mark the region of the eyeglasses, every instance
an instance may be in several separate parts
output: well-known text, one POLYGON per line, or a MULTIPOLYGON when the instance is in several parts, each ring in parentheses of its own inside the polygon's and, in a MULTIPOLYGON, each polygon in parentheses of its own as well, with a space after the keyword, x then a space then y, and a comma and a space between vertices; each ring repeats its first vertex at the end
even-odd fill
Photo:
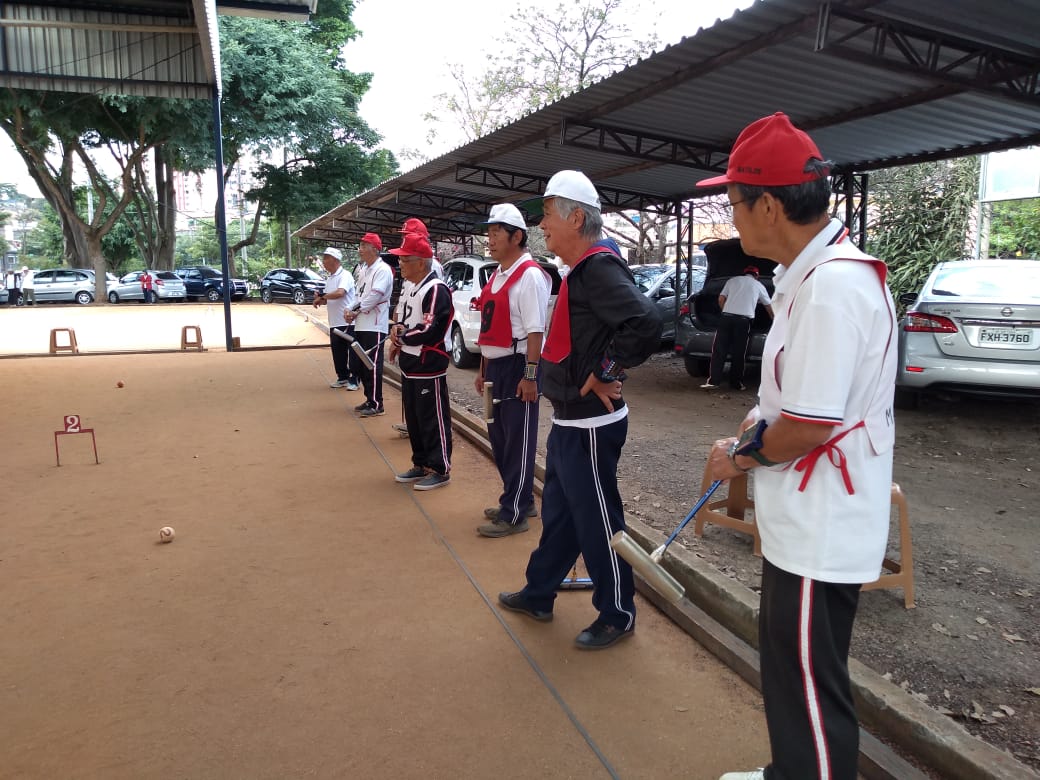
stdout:
POLYGON ((732 213, 734 207, 739 204, 748 202, 749 201, 754 202, 754 200, 749 198, 745 198, 739 200, 733 201, 729 201, 727 204, 728 210, 732 213))

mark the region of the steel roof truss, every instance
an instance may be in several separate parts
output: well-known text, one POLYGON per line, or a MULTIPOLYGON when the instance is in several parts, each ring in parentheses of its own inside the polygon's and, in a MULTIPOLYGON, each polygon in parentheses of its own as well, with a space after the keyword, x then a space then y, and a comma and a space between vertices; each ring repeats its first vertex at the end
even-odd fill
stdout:
POLYGON ((663 137, 598 123, 587 123, 564 121, 561 133, 561 145, 621 155, 626 157, 642 159, 688 167, 699 170, 725 172, 729 151, 682 139, 663 137))
POLYGON ((939 83, 954 84, 963 88, 994 93, 1033 105, 1040 102, 1040 71, 1035 60, 1010 51, 912 25, 846 9, 828 3, 821 7, 815 49, 844 59, 925 76, 939 83))

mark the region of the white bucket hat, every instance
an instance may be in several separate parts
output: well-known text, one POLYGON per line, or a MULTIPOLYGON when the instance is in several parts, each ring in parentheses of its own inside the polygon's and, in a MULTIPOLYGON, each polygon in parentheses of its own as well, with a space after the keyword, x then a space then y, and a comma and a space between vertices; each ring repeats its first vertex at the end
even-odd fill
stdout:
POLYGON ((323 255, 333 256, 337 261, 342 261, 342 253, 340 249, 332 247, 328 247, 323 251, 323 255))

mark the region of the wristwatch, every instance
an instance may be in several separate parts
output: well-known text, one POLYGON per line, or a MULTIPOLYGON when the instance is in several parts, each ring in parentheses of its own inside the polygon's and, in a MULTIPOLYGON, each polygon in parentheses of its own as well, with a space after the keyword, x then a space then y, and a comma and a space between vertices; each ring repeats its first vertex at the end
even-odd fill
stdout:
POLYGON ((623 381, 627 378, 622 367, 614 360, 604 357, 601 362, 600 370, 597 377, 602 383, 612 383, 618 381, 623 381))
POLYGON ((526 363, 524 372, 523 379, 529 381, 536 381, 537 379, 538 363, 529 362, 526 363))
POLYGON ((755 425, 745 430, 731 448, 731 461, 735 455, 744 455, 750 457, 760 464, 767 467, 779 465, 778 461, 774 462, 765 457, 760 451, 763 446, 763 435, 768 425, 764 420, 759 420, 755 425))

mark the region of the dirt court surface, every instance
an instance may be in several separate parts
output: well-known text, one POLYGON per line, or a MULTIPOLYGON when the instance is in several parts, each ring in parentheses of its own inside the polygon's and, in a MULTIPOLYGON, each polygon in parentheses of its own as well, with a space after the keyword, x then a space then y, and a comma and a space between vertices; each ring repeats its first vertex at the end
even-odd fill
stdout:
MULTIPOLYGON (((498 494, 492 465, 457 437, 452 485, 423 495, 392 481, 392 473, 409 467, 409 446, 389 428, 399 415, 397 392, 387 391, 388 415, 363 422, 350 414, 359 394, 330 390, 331 360, 324 348, 292 351, 37 357, 0 360, 0 380, 5 402, 0 460, 6 483, 0 577, 4 622, 0 656, 2 777, 589 778, 615 776, 630 778, 715 778, 723 771, 759 766, 768 753, 759 695, 643 601, 635 638, 604 653, 581 653, 572 638, 594 618, 588 591, 561 593, 554 622, 543 625, 493 607, 497 592, 518 588, 538 531, 498 541, 476 536, 481 511, 498 494), (61 468, 55 465, 54 434, 69 413, 95 430, 101 465, 95 465, 88 435, 61 436, 61 468), (158 544, 158 528, 174 526, 175 542, 158 544)), ((0 331, 20 328, 24 310, 0 311, 0 331)), ((140 333, 141 321, 119 313, 126 333, 140 333)))

